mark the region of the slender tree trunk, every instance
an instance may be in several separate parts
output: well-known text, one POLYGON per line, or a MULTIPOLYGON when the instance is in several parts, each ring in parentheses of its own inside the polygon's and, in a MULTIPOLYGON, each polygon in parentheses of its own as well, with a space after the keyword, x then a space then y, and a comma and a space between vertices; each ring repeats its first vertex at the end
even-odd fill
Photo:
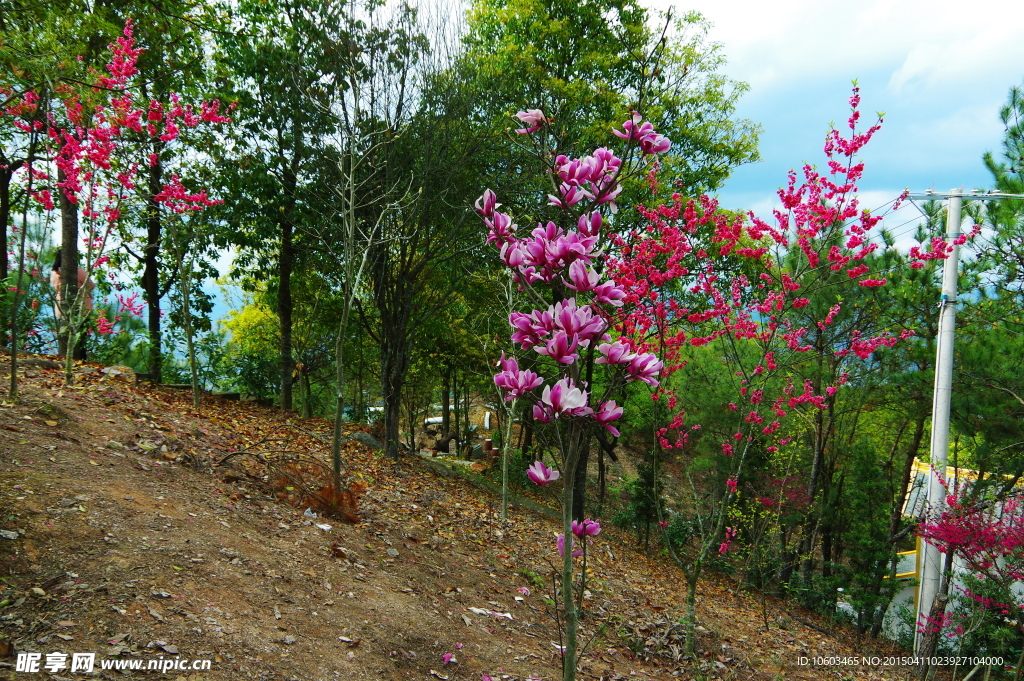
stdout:
POLYGON ((312 402, 311 387, 308 374, 304 371, 300 373, 300 385, 302 392, 303 405, 302 406, 302 416, 307 419, 312 418, 312 402))
MULTIPOLYGON (((573 582, 573 540, 572 527, 574 499, 574 485, 569 482, 575 478, 582 442, 582 427, 578 420, 566 427, 565 439, 560 443, 563 459, 563 476, 566 482, 563 486, 562 511, 564 546, 561 581, 563 613, 563 624, 565 636, 563 658, 562 656, 563 681, 575 681, 578 644, 578 624, 579 614, 574 597, 573 582)), ((579 541, 587 541, 584 537, 579 541)))
POLYGON ((921 647, 917 654, 923 661, 918 667, 918 678, 923 681, 934 674, 935 666, 928 664, 928 659, 935 657, 940 629, 932 623, 941 620, 948 604, 950 579, 953 564, 954 552, 949 552, 945 557, 942 575, 942 579, 939 590, 936 594, 929 610, 929 615, 930 620, 929 627, 921 641, 921 647))
POLYGON ((461 438, 460 436, 461 432, 460 428, 462 411, 461 406, 461 397, 457 370, 453 370, 452 374, 454 425, 453 431, 455 436, 456 446, 458 450, 461 438))
POLYGON ((347 322, 347 309, 343 311, 337 334, 335 347, 336 377, 335 413, 333 426, 332 449, 332 467, 335 487, 336 491, 340 489, 341 454, 340 449, 344 417, 344 407, 345 403, 344 394, 346 379, 346 374, 344 362, 344 339, 347 322))
POLYGON ((291 276, 294 264, 293 225, 289 217, 281 219, 281 244, 279 256, 279 282, 277 306, 281 330, 280 342, 281 410, 291 410, 293 406, 294 362, 292 351, 292 320, 293 304, 291 290, 291 276))
POLYGON ((586 495, 587 476, 589 461, 589 438, 586 439, 579 455, 579 460, 573 480, 574 487, 572 515, 575 520, 582 522, 584 519, 586 495))
POLYGON ((502 441, 502 520, 507 522, 508 516, 509 488, 509 463, 511 455, 514 420, 515 411, 518 400, 513 399, 509 404, 507 410, 504 435, 502 441))
POLYGON ((389 458, 397 459, 400 452, 399 448, 400 430, 401 396, 402 382, 394 370, 388 372, 384 380, 383 398, 384 404, 385 446, 385 453, 389 458))
POLYGON ((821 524, 823 515, 825 511, 824 504, 818 502, 822 486, 822 479, 824 467, 824 458, 827 440, 831 427, 831 413, 827 425, 824 413, 818 412, 815 416, 815 425, 813 445, 813 457, 808 490, 808 497, 811 503, 811 511, 815 516, 806 518, 800 543, 801 565, 800 575, 805 584, 810 580, 814 565, 814 551, 815 543, 821 524))
MULTIPOLYGON (((10 334, 9 346, 11 355, 9 397, 11 402, 19 401, 18 386, 18 347, 19 343, 18 312, 20 307, 25 265, 27 230, 28 232, 27 218, 30 199, 33 188, 33 177, 29 172, 23 205, 17 264, 17 275, 9 309, 0 312, 10 312, 8 317, 10 334)), ((0 222, 3 226, 3 258, 3 281, 10 275, 7 268, 7 226, 10 216, 9 185, 13 169, 7 168, 0 177, 3 183, 0 189, 0 222)), ((39 133, 32 131, 30 138, 28 157, 30 165, 34 159, 39 133)))
POLYGON ((831 576, 833 555, 832 556, 833 540, 833 533, 831 527, 824 527, 821 534, 822 554, 822 577, 827 578, 831 576))
MULTIPOLYGON (((78 206, 67 198, 62 189, 58 193, 61 216, 61 245, 60 296, 61 328, 58 334, 58 352, 66 358, 74 357, 78 339, 72 337, 71 315, 77 307, 74 303, 78 294, 77 274, 78 266, 78 247, 79 231, 78 206)), ((70 385, 73 379, 70 369, 70 364, 66 364, 66 382, 70 385)), ((58 182, 62 183, 67 180, 64 172, 58 168, 58 182)))
POLYGON ((441 433, 442 437, 446 437, 451 431, 451 417, 450 413, 451 407, 451 382, 452 368, 450 363, 446 362, 442 371, 442 422, 441 433))
POLYGON ((201 393, 198 375, 198 365, 196 353, 190 303, 191 268, 192 263, 185 264, 185 254, 186 244, 182 243, 179 227, 172 227, 172 237, 176 257, 183 315, 193 397, 193 405, 196 410, 201 409, 201 393))
MULTIPOLYGON (((162 190, 162 165, 158 162, 148 168, 148 187, 146 229, 147 238, 143 253, 143 267, 142 285, 147 308, 147 325, 149 341, 148 369, 153 381, 158 384, 162 379, 162 341, 161 312, 160 265, 159 258, 162 235, 162 223, 160 207, 155 198, 162 190)), ((159 155, 163 144, 158 141, 153 144, 151 152, 159 155)))
MULTIPOLYGON (((11 216, 10 189, 11 180, 16 169, 21 166, 21 162, 6 164, 6 159, 0 154, 0 175, 0 240, 0 244, 3 248, 4 255, 9 251, 8 244, 9 235, 8 230, 11 216)), ((0 260, 0 280, 6 280, 9 273, 8 260, 3 256, 0 260)))
MULTIPOLYGON (((409 301, 404 305, 397 305, 391 309, 378 298, 378 311, 380 315, 380 333, 381 391, 384 404, 385 453, 389 458, 397 459, 399 455, 400 414, 404 384, 409 362, 409 351, 407 333, 409 301)), ((386 290, 386 284, 374 283, 377 291, 386 290)), ((383 276, 378 272, 376 276, 383 276)))

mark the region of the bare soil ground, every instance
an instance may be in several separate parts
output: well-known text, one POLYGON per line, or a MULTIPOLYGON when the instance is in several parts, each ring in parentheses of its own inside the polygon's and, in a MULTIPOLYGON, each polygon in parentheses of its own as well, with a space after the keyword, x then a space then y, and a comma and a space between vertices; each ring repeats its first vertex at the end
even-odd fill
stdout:
MULTIPOLYGON (((348 493, 321 490, 323 463, 329 461, 330 424, 244 403, 209 398, 196 411, 187 392, 133 383, 131 373, 107 373, 99 365, 81 364, 72 387, 64 387, 62 371, 29 366, 20 381, 21 401, 0 408, 0 678, 123 678, 315 680, 346 679, 558 679, 558 633, 547 604, 557 524, 548 514, 518 509, 502 524, 495 495, 415 457, 394 462, 353 441, 343 449, 345 487, 360 493, 357 524, 303 513, 319 491, 352 514, 348 493), (51 653, 96 653, 93 673, 43 668, 51 653), (40 652, 40 672, 16 672, 17 653, 40 652), (144 669, 153 660, 179 661, 165 672, 144 669), (118 663, 143 665, 141 670, 100 668, 118 663), (183 668, 195 661, 209 660, 209 669, 183 668)), ((606 528, 590 548, 584 631, 591 641, 582 662, 581 679, 896 679, 905 673, 893 667, 799 665, 799 657, 898 653, 866 643, 780 601, 760 603, 732 583, 706 579, 700 588, 698 660, 681 659, 681 618, 685 605, 680 573, 655 552, 638 552, 633 539, 606 528)))

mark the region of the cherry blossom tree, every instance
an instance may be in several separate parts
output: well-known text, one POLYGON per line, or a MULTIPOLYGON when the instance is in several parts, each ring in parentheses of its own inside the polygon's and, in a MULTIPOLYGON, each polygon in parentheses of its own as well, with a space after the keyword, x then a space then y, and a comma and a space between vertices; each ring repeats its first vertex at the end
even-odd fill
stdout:
MULTIPOLYGON (((61 289, 56 296, 66 342, 66 381, 71 384, 73 351, 88 323, 91 296, 78 290, 79 249, 83 248, 86 283, 110 262, 105 252, 118 235, 125 214, 136 195, 140 164, 132 160, 133 144, 139 139, 157 139, 166 144, 177 138, 182 128, 228 122, 216 102, 204 102, 197 106, 182 103, 176 95, 168 108, 156 101, 140 102, 132 84, 139 76, 137 62, 142 50, 135 46, 132 20, 126 22, 122 36, 109 46, 111 57, 103 72, 95 73, 90 87, 82 89, 62 82, 44 94, 33 90, 11 95, 5 113, 24 134, 42 136, 41 153, 18 171, 29 189, 25 196, 47 214, 52 214, 59 205, 62 214, 61 289)), ((191 194, 177 173, 152 198, 157 205, 175 213, 195 212, 214 203, 203 190, 191 194)), ((155 154, 148 157, 149 165, 160 163, 155 154)))
MULTIPOLYGON (((646 224, 614 235, 606 270, 623 293, 623 313, 613 320, 627 352, 650 354, 662 366, 661 381, 650 394, 664 420, 655 433, 655 463, 665 451, 683 449, 697 439, 717 462, 710 498, 693 491, 699 507, 693 518, 681 519, 687 539, 667 542, 688 583, 687 653, 693 656, 696 590, 703 568, 727 553, 738 534, 733 509, 752 457, 778 465, 793 460, 802 444, 801 432, 828 430, 824 416, 834 406, 838 390, 849 380, 852 363, 869 361, 878 348, 889 348, 914 334, 842 323, 849 304, 835 292, 841 285, 875 289, 888 283, 872 269, 882 262, 877 253, 885 243, 878 233, 883 215, 861 209, 856 188, 865 168, 856 156, 880 127, 881 120, 861 131, 860 94, 854 87, 846 134, 834 129, 825 137, 826 172, 806 164, 799 175, 794 170, 778 194, 782 205, 771 220, 722 212, 715 200, 705 196, 688 201, 676 193, 659 206, 638 208, 646 224), (697 403, 686 369, 699 348, 711 352, 723 362, 721 380, 733 379, 733 399, 725 404, 712 433, 687 415, 697 403), (801 375, 804 366, 821 364, 827 359, 830 370, 801 375)), ((821 490, 824 447, 813 446, 809 470, 802 471, 809 508, 821 490)), ((899 261, 916 269, 926 260, 946 258, 952 246, 936 238, 927 248, 916 248, 899 261)), ((785 478, 794 472, 790 464, 776 471, 785 478)), ((814 550, 809 538, 804 550, 814 550)))
MULTIPOLYGON (((969 490, 948 488, 947 509, 922 523, 917 530, 917 535, 947 555, 947 565, 956 565, 950 559, 955 556, 963 561, 963 566, 976 582, 985 584, 985 594, 960 586, 966 595, 1000 621, 1014 622, 1024 644, 1024 627, 1020 624, 1024 607, 1024 594, 1014 588, 1024 581, 1024 494, 1018 488, 1002 493, 989 491, 972 495, 969 490)), ((942 603, 937 613, 934 607, 925 630, 926 639, 922 645, 933 650, 938 635, 951 621, 945 608, 954 574, 947 574, 936 600, 942 603)), ((1024 651, 1016 665, 1015 679, 1020 679, 1024 673, 1024 651)), ((965 633, 953 630, 952 635, 965 633)))

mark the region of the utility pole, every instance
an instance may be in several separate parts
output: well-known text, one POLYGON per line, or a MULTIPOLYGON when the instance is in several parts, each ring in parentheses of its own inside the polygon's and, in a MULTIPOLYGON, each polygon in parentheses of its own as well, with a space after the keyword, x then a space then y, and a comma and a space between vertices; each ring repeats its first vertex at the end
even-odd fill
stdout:
MULTIPOLYGON (((943 198, 947 200, 947 221, 944 237, 952 249, 944 264, 939 310, 930 448, 930 458, 933 474, 929 476, 926 511, 935 518, 946 508, 946 478, 949 442, 955 327, 956 320, 959 247, 954 241, 961 235, 962 206, 965 199, 995 200, 1024 197, 996 192, 966 192, 954 189, 944 194, 929 192, 909 195, 910 200, 934 200, 943 198)), ((919 587, 916 611, 916 627, 914 651, 918 655, 924 637, 923 633, 935 596, 939 593, 942 581, 942 551, 923 540, 920 544, 919 567, 919 587)))

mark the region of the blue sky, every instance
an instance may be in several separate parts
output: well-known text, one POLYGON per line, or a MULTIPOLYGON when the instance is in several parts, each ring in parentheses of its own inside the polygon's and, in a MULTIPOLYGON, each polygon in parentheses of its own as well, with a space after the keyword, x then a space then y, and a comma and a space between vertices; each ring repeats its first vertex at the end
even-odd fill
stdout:
MULTIPOLYGON (((722 44, 728 62, 723 73, 751 85, 739 108, 740 115, 763 125, 760 148, 764 161, 737 169, 719 195, 725 208, 751 208, 763 216, 775 201, 774 191, 785 181, 787 171, 808 162, 823 165, 822 144, 830 122, 845 123, 852 80, 859 80, 864 115, 885 111, 885 124, 862 155, 867 171, 861 184, 862 206, 873 209, 907 188, 915 190, 988 187, 991 180, 980 159, 985 151, 999 151, 1003 130, 998 114, 1010 87, 1024 82, 1024 3, 1013 0, 978 0, 971 2, 887 0, 857 3, 801 0, 782 2, 743 0, 690 0, 676 3, 658 0, 653 5, 663 10, 673 3, 682 11, 698 10, 713 24, 709 37, 722 44)), ((910 206, 885 222, 892 228, 913 217, 910 206)))

